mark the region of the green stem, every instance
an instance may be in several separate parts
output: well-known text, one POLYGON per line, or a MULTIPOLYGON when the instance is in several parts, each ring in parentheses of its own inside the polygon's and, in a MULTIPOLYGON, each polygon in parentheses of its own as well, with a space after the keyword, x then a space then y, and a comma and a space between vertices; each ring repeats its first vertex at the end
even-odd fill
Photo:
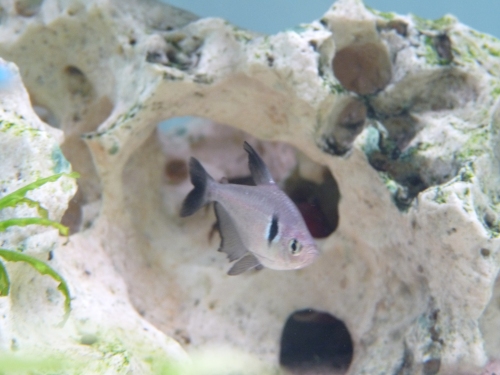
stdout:
POLYGON ((5 196, 0 199, 0 209, 13 206, 20 200, 24 198, 27 192, 35 189, 49 182, 53 182, 60 178, 61 176, 65 176, 73 178, 78 178, 81 176, 76 172, 69 173, 61 173, 57 174, 44 178, 39 179, 5 196))
POLYGON ((0 249, 0 256, 7 261, 16 262, 24 262, 29 264, 35 269, 42 275, 47 275, 53 278, 59 284, 57 288, 63 295, 65 299, 64 307, 65 313, 63 320, 61 323, 62 326, 66 321, 68 319, 71 308, 71 300, 68 286, 66 282, 55 270, 45 263, 35 258, 20 252, 13 251, 5 249, 0 249))
POLYGON ((0 232, 5 231, 8 227, 15 226, 26 226, 35 224, 36 225, 51 226, 59 230, 60 234, 64 236, 68 236, 69 228, 57 222, 48 219, 40 218, 14 218, 0 222, 0 232))

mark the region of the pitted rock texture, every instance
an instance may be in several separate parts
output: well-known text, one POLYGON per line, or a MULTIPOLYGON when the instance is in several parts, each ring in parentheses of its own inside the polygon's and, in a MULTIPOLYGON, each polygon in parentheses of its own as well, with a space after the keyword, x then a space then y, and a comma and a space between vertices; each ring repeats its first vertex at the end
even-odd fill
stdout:
MULTIPOLYGON (((499 266, 498 138, 500 79, 500 41, 465 26, 449 15, 435 21, 369 10, 358 0, 338 0, 319 20, 270 36, 259 35, 217 19, 197 19, 194 15, 151 1, 46 1, 41 2, 3 1, 0 55, 18 66, 32 104, 45 120, 61 130, 44 130, 64 137, 60 147, 74 169, 82 174, 73 214, 66 217, 74 232, 68 245, 56 248, 62 272, 73 287, 76 305, 71 324, 100 326, 116 313, 115 302, 127 318, 115 317, 123 328, 145 324, 155 333, 142 333, 152 343, 173 336, 187 351, 224 344, 240 349, 272 366, 279 367, 280 337, 286 321, 294 312, 308 309, 332 315, 346 324, 355 350, 347 374, 479 374, 483 366, 500 358, 498 337, 493 333, 500 323, 500 311, 495 284, 499 266), (187 220, 178 217, 179 206, 190 187, 185 166, 190 155, 199 158, 215 178, 236 178, 248 175, 241 145, 244 139, 251 139, 284 187, 294 174, 318 184, 325 183, 324 167, 335 179, 320 203, 330 220, 336 214, 334 232, 318 242, 322 252, 321 259, 308 268, 292 272, 265 271, 234 277, 226 276, 227 262, 218 249, 212 210, 203 210, 187 220), (178 116, 194 116, 207 119, 190 125, 157 128, 158 122, 178 116), (89 270, 92 265, 115 270, 108 276, 89 270), (78 301, 92 306, 83 313, 78 301)), ((13 102, 26 102, 26 97, 12 92, 13 102)), ((169 350, 182 357, 173 343, 169 350)), ((40 121, 27 119, 33 128, 40 121)))

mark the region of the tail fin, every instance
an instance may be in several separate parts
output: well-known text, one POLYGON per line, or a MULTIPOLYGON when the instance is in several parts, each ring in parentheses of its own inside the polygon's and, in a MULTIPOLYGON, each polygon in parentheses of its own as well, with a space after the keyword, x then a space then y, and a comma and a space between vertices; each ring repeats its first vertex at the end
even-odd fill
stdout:
POLYGON ((191 157, 189 162, 190 176, 191 181, 194 187, 184 200, 180 214, 181 217, 189 216, 195 213, 200 208, 209 202, 207 196, 209 185, 213 180, 211 176, 206 171, 198 160, 192 157, 191 157))

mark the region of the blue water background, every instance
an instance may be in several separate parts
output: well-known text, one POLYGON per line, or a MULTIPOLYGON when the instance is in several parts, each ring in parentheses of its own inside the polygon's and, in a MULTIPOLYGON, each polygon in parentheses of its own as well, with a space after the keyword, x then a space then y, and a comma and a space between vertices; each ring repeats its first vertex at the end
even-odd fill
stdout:
MULTIPOLYGON (((262 33, 273 34, 279 31, 291 28, 301 23, 306 23, 318 18, 324 13, 333 2, 332 0, 220 0, 168 0, 169 4, 188 10, 202 17, 221 17, 238 26, 262 33)), ((413 13, 421 17, 432 19, 440 18, 445 14, 453 14, 462 22, 480 31, 500 37, 500 0, 366 0, 365 4, 375 9, 386 12, 391 11, 402 14, 413 13)))

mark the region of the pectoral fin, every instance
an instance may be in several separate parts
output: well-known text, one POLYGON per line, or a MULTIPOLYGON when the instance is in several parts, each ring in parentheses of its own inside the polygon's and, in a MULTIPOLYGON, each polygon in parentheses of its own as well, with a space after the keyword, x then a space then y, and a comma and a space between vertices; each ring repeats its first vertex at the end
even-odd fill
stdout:
POLYGON ((238 275, 246 271, 254 268, 258 270, 262 269, 263 267, 255 256, 249 253, 235 263, 228 272, 228 275, 238 275))
POLYGON ((216 216, 218 221, 218 225, 221 237, 221 243, 219 249, 219 251, 226 253, 230 261, 242 258, 248 251, 242 242, 238 232, 234 224, 232 219, 228 213, 220 203, 215 202, 214 207, 216 216))
POLYGON ((244 149, 248 154, 249 162, 249 168, 253 179, 256 185, 270 185, 275 183, 270 172, 267 167, 263 161, 253 148, 252 148, 248 142, 244 142, 244 149))

